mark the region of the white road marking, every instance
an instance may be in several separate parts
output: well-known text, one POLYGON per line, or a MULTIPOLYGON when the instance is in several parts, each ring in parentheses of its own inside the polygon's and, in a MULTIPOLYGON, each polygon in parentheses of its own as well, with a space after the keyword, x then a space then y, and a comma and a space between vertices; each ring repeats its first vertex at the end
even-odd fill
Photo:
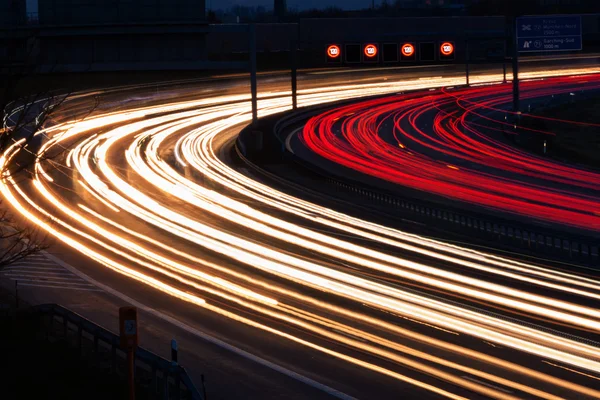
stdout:
POLYGON ((39 261, 35 260, 37 261, 20 261, 10 265, 15 266, 35 266, 39 265, 44 266, 51 266, 55 265, 55 263, 45 260, 47 261, 39 261))
POLYGON ((182 329, 206 341, 256 363, 280 373, 339 399, 348 400, 357 400, 355 398, 326 385, 325 385, 265 359, 233 346, 217 338, 199 330, 174 318, 149 307, 118 291, 90 277, 57 257, 44 252, 49 258, 66 269, 97 287, 130 304, 145 312, 182 329))
POLYGON ((498 386, 494 385, 488 383, 475 378, 473 378, 469 376, 464 375, 460 377, 473 381, 480 384, 506 393, 513 393, 512 391, 502 388, 498 386))
MULTIPOLYGON (((77 286, 94 286, 88 283, 78 283, 70 281, 62 280, 46 280, 34 279, 22 278, 24 279, 18 278, 11 278, 9 279, 13 281, 24 282, 36 282, 42 284, 47 284, 45 283, 52 284, 67 284, 77 286)), ((80 282, 86 282, 82 280, 81 280, 80 282)))
POLYGON ((20 283, 19 286, 43 287, 48 288, 57 288, 63 290, 69 290, 86 291, 103 292, 103 290, 94 288, 81 288, 65 286, 61 286, 43 285, 38 284, 20 283))
POLYGON ((294 136, 300 131, 304 128, 298 128, 290 133, 287 137, 285 141, 285 146, 288 151, 293 154, 294 154, 294 152, 291 146, 291 141, 294 136))
POLYGON ((56 267, 33 267, 25 266, 15 267, 11 266, 4 269, 3 271, 56 271, 65 271, 65 273, 69 273, 70 275, 70 272, 64 270, 64 268, 55 266, 56 267))
MULTIPOLYGON (((7 273, 3 273, 3 275, 8 276, 19 276, 42 277, 46 277, 50 279, 54 279, 58 278, 63 279, 71 279, 66 277, 75 276, 69 272, 51 273, 40 271, 36 273, 35 271, 19 272, 14 272, 12 271, 7 273)), ((74 279, 78 280, 82 280, 81 278, 75 277, 74 279)))

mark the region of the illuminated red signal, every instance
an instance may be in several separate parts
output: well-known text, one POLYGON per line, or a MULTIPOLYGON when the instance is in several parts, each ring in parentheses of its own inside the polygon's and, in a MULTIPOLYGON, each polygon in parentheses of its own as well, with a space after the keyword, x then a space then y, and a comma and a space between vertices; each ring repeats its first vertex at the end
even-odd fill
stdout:
POLYGON ((376 57, 378 53, 378 49, 376 45, 372 44, 369 44, 364 47, 364 55, 368 58, 374 58, 376 57))
POLYGON ((454 52, 454 46, 452 43, 448 42, 445 42, 441 44, 440 49, 441 54, 445 56, 451 56, 454 52))
POLYGON ((402 55, 406 57, 410 57, 414 55, 415 49, 413 45, 409 43, 402 45, 401 50, 402 55))
POLYGON ((331 59, 335 59, 341 56, 341 50, 339 46, 335 45, 330 45, 327 49, 327 56, 331 59))

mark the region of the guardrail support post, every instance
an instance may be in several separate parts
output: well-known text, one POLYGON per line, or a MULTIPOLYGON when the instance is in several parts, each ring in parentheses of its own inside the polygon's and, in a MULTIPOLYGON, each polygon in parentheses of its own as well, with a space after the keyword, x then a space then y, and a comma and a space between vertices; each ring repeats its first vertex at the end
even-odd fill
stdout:
POLYGON ((175 400, 180 400, 181 398, 181 392, 180 375, 180 371, 177 371, 175 375, 175 383, 174 381, 175 387, 175 400))
POLYGON ((162 398, 166 400, 170 399, 169 398, 169 381, 168 383, 169 376, 168 371, 164 370, 163 371, 163 394, 162 398))
POLYGON ((135 400, 135 353, 133 349, 129 349, 127 352, 128 372, 129 399, 130 400, 135 400))

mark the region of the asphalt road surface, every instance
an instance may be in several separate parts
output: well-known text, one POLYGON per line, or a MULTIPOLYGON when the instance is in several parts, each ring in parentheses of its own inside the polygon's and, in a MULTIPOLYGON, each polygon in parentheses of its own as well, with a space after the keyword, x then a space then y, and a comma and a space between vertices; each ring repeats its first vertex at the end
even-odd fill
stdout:
MULTIPOLYGON (((23 221, 48 233, 54 245, 43 257, 3 272, 2 283, 11 288, 16 278, 26 285, 19 292, 31 302, 59 302, 115 331, 117 306, 128 302, 141 308, 141 345, 166 356, 171 337, 180 340, 180 360, 196 380, 205 373, 209 398, 507 398, 600 398, 600 352, 595 339, 600 328, 599 285, 594 277, 551 269, 442 243, 355 218, 278 191, 233 168, 231 141, 250 118, 250 106, 240 77, 174 83, 157 91, 155 86, 116 88, 78 94, 65 101, 40 134, 39 149, 22 149, 18 141, 0 157, 0 167, 4 169, 1 194, 23 221), (43 155, 32 168, 20 172, 17 167, 31 159, 30 151, 43 155)), ((308 72, 300 76, 299 106, 413 89, 462 84, 464 80, 456 70, 445 77, 443 67, 433 77, 431 70, 401 69, 348 72, 308 72)), ((290 108, 287 77, 264 75, 260 81, 259 115, 268 115, 290 108)), ((595 64, 572 69, 531 67, 530 76, 599 72, 595 64)), ((495 69, 471 77, 471 83, 501 79, 495 69)))

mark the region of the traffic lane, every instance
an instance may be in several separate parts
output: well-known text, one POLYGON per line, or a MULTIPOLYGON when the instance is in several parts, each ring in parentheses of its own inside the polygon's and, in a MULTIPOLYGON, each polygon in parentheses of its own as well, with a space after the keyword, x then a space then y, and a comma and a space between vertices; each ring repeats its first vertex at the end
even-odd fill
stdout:
POLYGON ((113 286, 114 286, 114 285, 113 284, 113 286))
MULTIPOLYGON (((68 304, 77 310, 80 310, 82 314, 88 313, 91 311, 97 311, 100 309, 108 309, 112 308, 113 311, 117 309, 118 304, 113 307, 104 307, 97 302, 93 302, 92 306, 90 308, 89 304, 83 304, 79 303, 75 304, 68 304)), ((198 321, 198 314, 196 310, 192 310, 191 322, 198 321)), ((158 303, 165 307, 165 310, 173 311, 175 308, 169 305, 165 305, 165 303, 161 301, 158 303)), ((424 351, 441 356, 439 350, 424 349, 424 351)), ((116 327, 116 323, 117 319, 115 311, 113 317, 111 320, 113 327, 116 327)), ((167 347, 164 343, 169 341, 162 340, 163 347, 162 350, 167 347)), ((483 368, 487 371, 493 370, 491 368, 483 366, 483 368)), ((506 350, 497 349, 502 355, 506 350)), ((472 362, 468 364, 472 367, 476 364, 472 362)), ((92 318, 98 319, 95 313, 92 318)), ((400 342, 408 344, 404 339, 400 342)), ((244 340, 241 344, 243 345, 246 341, 244 340)), ((204 318, 200 318, 201 321, 204 321, 204 318)), ((102 324, 107 326, 110 324, 102 324)), ((215 365, 210 363, 209 365, 215 365)), ((153 326, 156 327, 156 325, 153 326)))
MULTIPOLYGON (((508 287, 519 290, 531 292, 545 296, 551 296, 575 303, 583 303, 593 307, 594 301, 577 295, 543 287, 524 281, 519 281, 487 271, 479 270, 474 270, 463 265, 447 262, 406 251, 400 251, 393 247, 371 243, 371 247, 380 250, 385 254, 395 254, 403 258, 429 265, 433 264, 446 271, 462 273, 470 277, 483 278, 495 283, 504 284, 508 287)), ((399 282, 398 277, 365 268, 359 265, 350 266, 346 263, 341 263, 337 260, 323 254, 301 248, 294 248, 290 254, 295 254, 303 256, 308 260, 316 260, 332 267, 344 270, 349 273, 369 278, 375 277, 387 282, 399 282)), ((298 217, 290 215, 279 210, 273 208, 266 210, 269 214, 310 229, 319 229, 319 225, 298 217)), ((510 311, 505 308, 484 303, 467 299, 460 295, 446 293, 445 295, 451 298, 458 299, 467 304, 480 307, 484 304, 486 308, 497 308, 501 314, 510 314, 510 311)), ((235 224, 228 227, 229 223, 217 222, 220 228, 233 232, 240 229, 245 236, 251 236, 253 231, 235 224)), ((263 241, 271 246, 275 246, 288 251, 289 243, 278 243, 277 238, 267 237, 263 241)), ((530 322, 539 322, 541 321, 518 312, 520 318, 526 319, 530 322)), ((429 290, 421 285, 403 281, 404 286, 415 286, 425 291, 429 290)), ((553 324, 552 320, 542 319, 543 325, 553 324)), ((433 289, 433 294, 439 294, 440 290, 433 289)), ((576 329, 570 329, 571 333, 577 334, 576 329)), ((554 321, 557 325, 564 326, 558 321, 554 321)), ((351 238, 350 243, 357 244, 351 238)), ((528 278, 527 274, 524 274, 524 279, 528 278)), ((258 235, 256 242, 260 242, 258 235)), ((218 150, 219 144, 215 144, 218 150)), ((342 239, 348 240, 348 236, 342 239)), ((587 332, 588 336, 593 332, 587 332)), ((220 187, 220 191, 225 190, 220 187)))
MULTIPOLYGON (((460 265, 442 262, 435 260, 433 265, 439 265, 445 270, 462 274, 469 277, 480 278, 484 278, 496 284, 502 284, 509 288, 525 291, 529 291, 539 295, 548 297, 553 296, 561 300, 567 301, 585 306, 597 304, 597 300, 582 297, 559 290, 551 289, 522 281, 517 281, 511 278, 488 273, 483 271, 478 271, 460 265)), ((447 299, 453 299, 465 304, 479 308, 492 309, 499 314, 511 317, 515 317, 520 320, 550 328, 591 339, 595 338, 596 332, 588 330, 583 330, 579 327, 572 327, 559 320, 535 317, 528 314, 511 309, 498 305, 484 303, 468 298, 461 298, 461 294, 453 293, 444 293, 447 299)), ((431 263, 431 259, 421 257, 410 254, 403 253, 402 256, 418 262, 431 263)), ((363 212, 356 215, 359 217, 369 219, 369 215, 363 212)), ((439 295, 444 291, 438 289, 438 294, 434 289, 433 294, 439 295)), ((398 277, 388 276, 393 281, 397 281, 398 277)), ((331 169, 335 170, 336 166, 331 164, 331 169)), ((402 285, 407 286, 406 280, 402 285)), ((423 286, 418 288, 423 291, 423 286)), ((380 274, 381 277, 386 275, 380 274)), ((316 161, 317 164, 321 161, 316 161)))
MULTIPOLYGON (((555 187, 565 187, 572 191, 583 194, 597 194, 597 191, 566 183, 562 184, 539 177, 530 176, 483 163, 478 160, 471 160, 442 152, 440 141, 447 140, 432 131, 437 123, 436 117, 440 112, 447 115, 452 115, 463 110, 456 103, 453 97, 435 94, 431 105, 424 109, 422 104, 418 107, 421 112, 414 119, 402 118, 399 131, 391 121, 392 111, 381 116, 382 123, 378 128, 378 136, 394 149, 399 146, 398 135, 403 145, 408 150, 437 161, 441 164, 451 165, 513 180, 517 179, 533 184, 546 183, 555 187), (424 130, 426 134, 419 132, 424 130)), ((503 102, 499 107, 508 107, 512 99, 510 85, 499 85, 494 92, 467 100, 481 104, 486 104, 490 100, 503 102)), ((498 122, 497 127, 505 121, 500 121, 502 116, 497 111, 484 109, 481 116, 477 114, 471 114, 467 121, 475 124, 478 121, 485 124, 490 122, 482 120, 487 113, 495 115, 498 122)), ((489 135, 490 140, 506 141, 502 133, 491 128, 480 127, 478 123, 474 126, 489 135)), ((529 96, 535 96, 539 92, 539 96, 545 96, 540 90, 528 90, 524 88, 522 94, 529 96)), ((477 136, 471 131, 465 131, 465 136, 472 140, 482 141, 482 138, 477 136)), ((339 119, 332 128, 340 130, 345 121, 339 119)), ((573 83, 573 86, 562 86, 561 91, 573 90, 579 86, 573 83)))
MULTIPOLYGON (((179 346, 179 362, 186 370, 199 390, 202 391, 202 377, 205 377, 207 397, 213 399, 247 398, 256 399, 276 399, 280 398, 301 399, 309 398, 322 399, 330 399, 334 397, 312 387, 211 343, 201 339, 177 325, 158 318, 154 314, 139 310, 140 346, 167 359, 170 359, 170 339, 177 339, 179 346)), ((19 285, 19 301, 32 305, 45 304, 59 304, 113 332, 118 333, 118 309, 128 303, 100 289, 88 291, 83 295, 63 288, 35 287, 19 285)), ((8 291, 13 291, 12 281, 8 281, 0 277, 0 284, 8 291)), ((73 265, 90 264, 90 259, 82 259, 73 265)), ((61 252, 53 255, 63 259, 65 253, 61 252)), ((198 323, 200 330, 202 324, 198 323)))
MULTIPOLYGON (((340 370, 340 366, 334 363, 334 365, 328 365, 323 369, 315 369, 315 366, 322 366, 324 361, 317 359, 320 357, 309 356, 310 351, 300 350, 301 357, 305 357, 313 359, 304 372, 309 373, 313 373, 318 380, 323 381, 322 377, 327 377, 326 371, 335 370, 340 370)), ((359 371, 359 375, 356 379, 352 378, 352 374, 345 372, 342 368, 343 376, 339 379, 343 382, 362 382, 361 378, 376 385, 382 384, 385 388, 391 386, 390 390, 405 390, 389 382, 382 382, 368 376, 368 371, 359 371), (349 380, 345 381, 346 377, 349 380)), ((181 306, 188 307, 186 303, 174 301, 175 305, 170 303, 171 298, 165 295, 164 299, 157 299, 157 305, 151 304, 152 309, 171 312, 178 317, 179 313, 172 310, 177 310, 181 306)), ((200 328, 205 330, 206 326, 214 326, 210 321, 211 313, 204 317, 195 307, 189 306, 190 325, 201 321, 200 328)), ((284 342, 281 346, 277 345, 277 351, 278 357, 284 357, 281 363, 289 362, 291 368, 296 362, 294 358, 298 356, 289 355, 285 350, 293 346, 289 342, 284 342)), ((248 340, 250 336, 240 332, 240 327, 235 325, 229 329, 238 339, 240 345, 251 346, 252 341, 248 340)), ((372 388, 369 387, 368 391, 364 392, 359 388, 355 390, 361 390, 358 397, 364 397, 369 398, 364 393, 375 393, 380 398, 392 398, 395 392, 384 394, 381 390, 377 391, 376 388, 372 388)), ((268 342, 265 346, 267 352, 271 352, 275 339, 269 337, 268 342)), ((157 294, 150 291, 147 297, 153 299, 157 294)), ((94 303, 92 310, 97 310, 101 307, 94 303)), ((418 398, 427 398, 427 396, 418 394, 418 398)), ((86 265, 90 264, 89 260, 83 260, 86 265)), ((168 343, 169 338, 167 337, 163 344, 168 343)), ((252 347, 253 353, 256 353, 256 349, 252 347)), ((263 337, 259 331, 258 336, 263 337)), ((116 286, 109 283, 111 287, 116 286)), ((236 343, 232 339, 230 342, 236 343)), ((86 311, 90 311, 86 307, 86 311)), ((136 298, 139 296, 132 296, 136 298)), ((221 335, 218 337, 225 337, 221 335)))
MULTIPOLYGON (((299 140, 299 135, 295 134, 289 137, 288 141, 294 153, 299 157, 325 171, 332 171, 336 176, 349 178, 353 181, 363 183, 370 186, 375 186, 393 193, 397 193, 401 196, 426 201, 429 205, 433 202, 455 209, 465 208, 467 203, 441 195, 435 195, 406 186, 399 185, 380 178, 359 172, 352 168, 343 166, 316 155, 299 140)), ((468 204, 471 210, 474 206, 481 214, 487 214, 504 220, 505 224, 507 218, 529 225, 533 223, 543 229, 559 226, 562 231, 577 235, 596 235, 595 231, 585 229, 579 226, 559 225, 539 219, 533 219, 532 216, 506 212, 495 208, 482 206, 473 202, 468 204)), ((402 119, 401 123, 404 128, 414 132, 414 127, 408 122, 402 119)), ((395 139, 390 138, 395 147, 399 147, 395 139)), ((431 121, 425 123, 425 128, 432 126, 431 121)), ((408 154, 414 154, 408 149, 408 154)), ((453 172, 448 168, 448 174, 453 172)), ((430 150, 433 155, 438 154, 430 150)))
POLYGON ((547 292, 543 293, 546 294, 547 294, 547 292))

